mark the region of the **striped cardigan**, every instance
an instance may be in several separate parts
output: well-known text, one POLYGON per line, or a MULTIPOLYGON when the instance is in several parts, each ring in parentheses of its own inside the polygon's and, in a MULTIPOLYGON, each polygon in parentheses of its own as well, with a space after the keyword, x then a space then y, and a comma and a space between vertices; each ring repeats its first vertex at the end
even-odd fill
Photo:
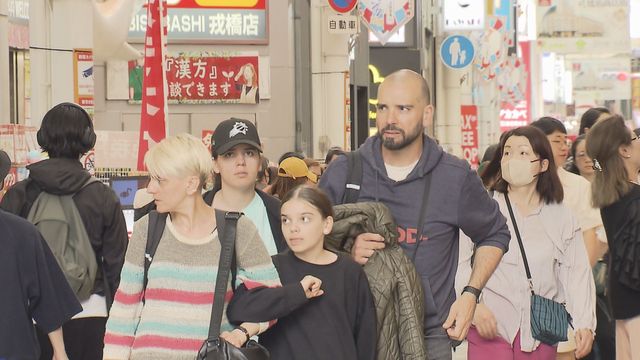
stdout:
MULTIPOLYGON (((144 253, 147 237, 148 215, 135 223, 132 239, 128 247, 120 283, 107 324, 105 339, 104 359, 158 360, 165 359, 193 359, 207 336, 220 251, 220 245, 216 231, 205 239, 195 240, 181 238, 174 229, 169 218, 149 272, 144 306, 142 302, 144 253)), ((242 283, 249 289, 257 287, 276 287, 281 285, 278 275, 253 223, 247 217, 241 217, 238 223, 236 248, 237 266, 237 285, 242 283)), ((226 318, 226 307, 233 294, 229 283, 225 299, 225 310, 222 321, 221 332, 233 329, 226 318)))

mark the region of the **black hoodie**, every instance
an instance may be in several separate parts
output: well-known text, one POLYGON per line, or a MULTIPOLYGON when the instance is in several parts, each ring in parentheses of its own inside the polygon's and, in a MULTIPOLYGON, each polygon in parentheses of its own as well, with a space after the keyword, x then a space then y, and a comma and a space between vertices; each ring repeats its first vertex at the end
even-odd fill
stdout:
POLYGON ((105 270, 111 294, 107 297, 112 299, 119 283, 120 275, 128 242, 126 224, 117 195, 106 185, 97 182, 81 188, 91 176, 77 160, 63 158, 47 159, 26 167, 30 170, 29 177, 10 188, 3 198, 0 204, 0 208, 20 216, 26 218, 33 203, 42 190, 52 194, 63 195, 76 193, 73 199, 79 211, 97 258, 98 268, 93 293, 104 295, 102 264, 101 256, 104 260, 105 270))

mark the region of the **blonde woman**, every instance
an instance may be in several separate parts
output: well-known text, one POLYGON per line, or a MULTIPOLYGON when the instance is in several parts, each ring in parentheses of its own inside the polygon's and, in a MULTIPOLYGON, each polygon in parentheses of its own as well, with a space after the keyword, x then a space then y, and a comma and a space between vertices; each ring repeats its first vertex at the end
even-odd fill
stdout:
POLYGON ((592 158, 596 172, 593 184, 592 198, 594 205, 600 208, 609 248, 608 294, 614 318, 616 319, 616 360, 640 359, 640 188, 637 175, 640 170, 640 139, 625 124, 623 118, 618 115, 613 115, 600 121, 591 128, 587 136, 587 153, 592 158))
MULTIPOLYGON (((147 240, 148 215, 136 222, 127 252, 119 286, 107 325, 104 359, 193 359, 207 336, 220 251, 215 210, 206 204, 201 195, 202 188, 213 169, 209 153, 199 139, 185 134, 165 139, 150 150, 144 158, 151 177, 147 190, 153 197, 159 213, 168 213, 164 231, 148 273, 148 283, 145 290, 143 286, 144 251, 147 240)), ((236 245, 237 283, 249 287, 264 286, 269 287, 280 286, 280 280, 263 243, 253 223, 246 217, 241 217, 238 223, 236 245)), ((248 338, 267 329, 267 324, 244 324, 234 328, 224 315, 222 319, 222 337, 235 346, 241 346, 248 338)), ((226 306, 231 296, 225 298, 226 306)))

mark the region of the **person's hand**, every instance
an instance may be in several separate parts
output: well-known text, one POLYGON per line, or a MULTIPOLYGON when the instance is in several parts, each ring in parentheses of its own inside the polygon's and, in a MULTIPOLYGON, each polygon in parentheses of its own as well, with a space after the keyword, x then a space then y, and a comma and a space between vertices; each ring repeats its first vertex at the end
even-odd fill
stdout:
POLYGON ((487 306, 483 304, 477 304, 474 314, 473 321, 472 323, 475 327, 481 337, 485 339, 490 340, 494 339, 497 335, 497 322, 495 317, 491 310, 487 306))
POLYGON ((461 341, 465 339, 472 321, 476 304, 476 299, 473 294, 466 292, 457 298, 455 302, 451 306, 449 314, 442 327, 446 329, 449 337, 454 340, 461 341))
POLYGON ((235 329, 231 332, 227 331, 220 333, 220 337, 229 343, 238 348, 242 347, 242 346, 248 339, 247 340, 247 335, 239 329, 235 329))
POLYGON ((372 233, 362 233, 356 237, 351 253, 354 260, 358 263, 362 265, 366 264, 369 258, 374 254, 376 250, 385 248, 384 239, 381 235, 372 233))
POLYGON ((582 358, 586 356, 591 352, 594 339, 593 333, 588 329, 580 329, 575 332, 575 336, 576 348, 575 355, 577 359, 582 358))
POLYGON ((321 288, 322 281, 314 276, 306 275, 300 282, 305 292, 305 296, 309 299, 323 295, 324 292, 321 288))

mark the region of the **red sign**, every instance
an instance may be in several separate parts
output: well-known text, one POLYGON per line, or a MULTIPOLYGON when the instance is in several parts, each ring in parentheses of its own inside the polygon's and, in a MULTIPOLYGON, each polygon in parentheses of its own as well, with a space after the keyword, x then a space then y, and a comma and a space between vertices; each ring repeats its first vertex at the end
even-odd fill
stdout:
MULTIPOLYGON (((247 56, 249 55, 227 57, 203 55, 199 56, 182 55, 168 58, 166 62, 166 76, 168 88, 168 97, 169 102, 202 104, 211 103, 240 103, 255 104, 259 102, 259 91, 258 66, 259 60, 257 55, 247 56)), ((130 75, 130 100, 139 100, 140 93, 134 89, 140 83, 136 80, 141 76, 135 74, 140 72, 143 67, 130 61, 129 71, 130 75)))
POLYGON ((209 152, 210 153, 211 153, 212 147, 212 138, 214 131, 212 130, 202 130, 202 141, 204 145, 208 148, 209 152))
POLYGON ((502 102, 499 115, 500 121, 500 131, 503 132, 519 127, 528 125, 531 121, 531 111, 530 107, 531 101, 531 78, 530 55, 530 41, 523 41, 519 43, 522 56, 522 62, 525 68, 526 76, 526 82, 525 95, 523 100, 518 101, 514 104, 507 102, 502 102))
POLYGON ((335 11, 339 13, 347 13, 351 12, 358 2, 358 0, 328 0, 329 4, 333 9, 335 11))
POLYGON ((150 19, 146 30, 145 43, 145 56, 141 96, 142 100, 141 122, 140 126, 137 170, 144 170, 144 157, 149 148, 166 137, 166 130, 165 119, 167 115, 166 98, 166 74, 164 70, 165 63, 167 27, 166 28, 167 10, 166 0, 150 1, 147 10, 147 19, 150 19))
POLYGON ((478 125, 477 107, 474 105, 461 105, 461 115, 462 125, 461 129, 463 158, 468 161, 473 169, 477 169, 479 164, 478 149, 479 142, 477 129, 478 125))

